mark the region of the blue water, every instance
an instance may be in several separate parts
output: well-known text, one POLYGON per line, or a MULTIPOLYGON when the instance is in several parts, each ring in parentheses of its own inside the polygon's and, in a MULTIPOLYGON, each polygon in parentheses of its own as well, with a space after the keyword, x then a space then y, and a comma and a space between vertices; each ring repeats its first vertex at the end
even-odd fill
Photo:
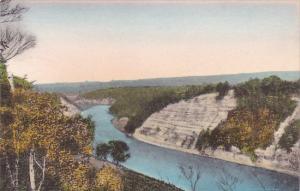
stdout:
POLYGON ((95 135, 95 145, 98 143, 108 142, 110 140, 121 140, 127 143, 130 148, 131 157, 124 164, 125 167, 144 174, 170 183, 185 190, 190 191, 190 189, 188 181, 184 179, 179 170, 178 166, 184 164, 188 164, 196 167, 200 167, 201 175, 198 188, 199 191, 218 191, 219 189, 216 182, 219 181, 224 171, 239 178, 235 191, 261 191, 265 190, 270 191, 299 191, 298 178, 267 170, 240 165, 215 159, 208 158, 171 150, 155 146, 138 141, 128 137, 113 127, 111 123, 113 116, 108 113, 109 106, 95 106, 82 112, 83 116, 87 116, 90 115, 96 126, 95 135), (259 182, 263 182, 262 186, 259 182), (257 178, 254 177, 256 174, 257 178))

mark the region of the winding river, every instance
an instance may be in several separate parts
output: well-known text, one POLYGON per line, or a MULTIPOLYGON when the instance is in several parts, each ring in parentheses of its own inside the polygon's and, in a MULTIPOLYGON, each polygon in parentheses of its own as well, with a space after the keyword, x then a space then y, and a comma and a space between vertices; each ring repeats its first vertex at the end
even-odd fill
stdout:
POLYGON ((130 148, 131 157, 124 164, 127 168, 170 183, 185 190, 190 191, 189 182, 182 176, 178 167, 187 164, 198 168, 199 166, 201 173, 201 178, 199 182, 198 190, 213 191, 217 191, 219 190, 217 182, 218 182, 226 177, 227 180, 232 175, 239 178, 235 190, 242 191, 293 191, 299 191, 298 178, 275 172, 236 164, 220 160, 204 157, 194 155, 159 147, 144 143, 128 137, 113 127, 111 123, 113 116, 109 114, 109 106, 98 105, 81 112, 84 117, 90 115, 96 126, 95 133, 95 139, 94 144, 105 142, 112 140, 121 140, 127 143, 130 148))

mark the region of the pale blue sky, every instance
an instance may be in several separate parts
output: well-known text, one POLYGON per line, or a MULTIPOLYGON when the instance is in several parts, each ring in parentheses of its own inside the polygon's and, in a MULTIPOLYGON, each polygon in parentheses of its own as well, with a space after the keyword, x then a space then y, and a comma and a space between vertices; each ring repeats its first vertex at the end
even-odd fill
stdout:
POLYGON ((296 3, 155 3, 50 3, 28 3, 31 8, 24 20, 24 25, 37 36, 38 46, 11 62, 10 70, 17 74, 28 74, 29 78, 41 82, 74 81, 92 80, 103 81, 122 79, 132 79, 175 76, 204 75, 215 74, 283 70, 299 70, 299 10, 296 3))

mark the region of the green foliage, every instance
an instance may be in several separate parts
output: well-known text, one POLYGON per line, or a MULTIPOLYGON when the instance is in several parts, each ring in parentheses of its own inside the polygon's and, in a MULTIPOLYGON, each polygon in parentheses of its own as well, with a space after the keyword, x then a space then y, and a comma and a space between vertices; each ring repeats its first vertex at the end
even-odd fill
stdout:
POLYGON ((295 120, 297 121, 293 121, 288 127, 287 126, 284 133, 280 139, 279 142, 279 146, 284 149, 285 149, 289 152, 291 151, 291 147, 299 140, 300 136, 300 120, 295 120))
POLYGON ((197 147, 200 151, 205 149, 210 146, 212 146, 213 143, 211 143, 211 132, 208 128, 208 130, 203 130, 200 132, 197 144, 197 147))
POLYGON ((125 142, 121 141, 117 141, 113 140, 114 141, 109 141, 108 145, 111 147, 111 155, 113 160, 117 165, 121 162, 125 162, 130 156, 129 152, 129 148, 127 144, 125 142))
POLYGON ((128 133, 132 133, 153 113, 160 110, 164 107, 171 103, 175 103, 183 99, 189 99, 198 95, 211 92, 215 90, 215 85, 207 85, 205 86, 192 86, 170 87, 151 87, 129 88, 119 88, 103 89, 91 92, 84 94, 84 97, 92 99, 101 99, 110 97, 117 101, 110 107, 110 112, 117 117, 128 117, 129 121, 125 128, 128 133))
POLYGON ((11 88, 9 83, 7 69, 5 64, 0 63, 0 106, 6 106, 11 104, 11 88))
POLYGON ((290 96, 295 93, 298 93, 299 89, 299 81, 293 82, 284 81, 275 76, 271 76, 262 80, 256 79, 252 79, 244 83, 235 86, 235 95, 238 100, 238 104, 237 108, 229 112, 227 120, 220 123, 214 130, 210 131, 201 132, 197 144, 197 149, 202 150, 208 147, 215 149, 219 146, 223 146, 227 150, 232 146, 236 146, 243 152, 251 156, 254 161, 256 157, 253 151, 257 148, 265 148, 272 143, 274 136, 274 132, 278 129, 280 122, 292 113, 296 106, 296 101, 291 100, 290 96))
POLYGON ((111 156, 114 163, 118 165, 120 162, 124 162, 130 157, 129 148, 127 144, 125 142, 116 140, 111 140, 113 141, 109 141, 108 144, 104 143, 98 144, 96 148, 96 156, 103 160, 106 160, 109 154, 111 156))
POLYGON ((23 89, 28 90, 33 88, 33 82, 29 82, 26 77, 26 76, 22 78, 23 77, 13 76, 14 87, 17 89, 19 88, 23 89))
POLYGON ((230 86, 228 82, 227 81, 223 83, 222 82, 218 83, 216 87, 216 91, 219 93, 217 97, 216 98, 217 100, 221 100, 228 92, 230 88, 230 86))
POLYGON ((105 143, 100 143, 102 144, 98 144, 96 148, 96 156, 98 157, 102 160, 107 160, 107 158, 111 151, 111 147, 107 144, 105 143))
MULTIPOLYGON (((47 160, 45 168, 46 173, 45 182, 42 187, 46 190, 51 190, 55 184, 58 191, 61 188, 66 188, 66 190, 74 190, 74 187, 85 189, 90 180, 89 173, 90 169, 87 164, 81 163, 75 160, 74 155, 88 156, 92 154, 93 126, 90 119, 85 119, 80 116, 68 117, 63 114, 65 108, 60 103, 55 95, 44 93, 38 93, 21 89, 16 89, 13 93, 11 98, 12 102, 11 106, 0 107, 0 114, 4 114, 9 113, 12 117, 5 127, 1 126, 1 132, 0 147, 0 157, 5 158, 9 161, 9 165, 14 167, 13 170, 18 170, 20 174, 16 177, 20 180, 20 186, 28 187, 28 171, 28 160, 29 155, 33 150, 38 161, 47 160), (50 185, 49 189, 46 187, 50 185)), ((9 172, 11 168, 8 168, 5 160, 1 160, 0 163, 4 174, 9 172)), ((4 190, 9 189, 6 186, 4 190)), ((1 173, 1 179, 3 178, 1 173)))

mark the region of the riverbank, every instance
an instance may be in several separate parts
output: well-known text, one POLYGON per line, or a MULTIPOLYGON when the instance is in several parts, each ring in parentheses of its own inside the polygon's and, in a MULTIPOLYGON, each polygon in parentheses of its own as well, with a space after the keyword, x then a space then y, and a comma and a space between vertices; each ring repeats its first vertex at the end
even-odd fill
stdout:
POLYGON ((183 191, 182 189, 178 188, 171 184, 165 182, 161 180, 158 180, 140 173, 134 171, 127 168, 123 166, 117 166, 109 161, 105 161, 99 160, 93 157, 89 157, 89 163, 98 170, 100 170, 105 167, 110 167, 118 169, 121 173, 123 177, 124 183, 124 191, 133 191, 131 190, 140 191, 150 191, 148 190, 155 191, 183 191))
MULTIPOLYGON (((94 157, 89 157, 88 161, 90 165, 99 171, 105 167, 110 167, 115 168, 119 170, 121 175, 122 175, 124 187, 124 191, 129 191, 133 190, 138 191, 150 191, 148 190, 155 191, 184 191, 174 185, 169 183, 162 180, 156 179, 138 172, 132 170, 123 166, 118 166, 108 161, 99 160, 94 157)), ((68 109, 65 111, 65 115, 71 116, 75 115, 80 114, 81 111, 79 107, 63 96, 60 97, 61 103, 68 109)), ((122 118, 119 120, 115 118, 111 122, 120 128, 127 124, 128 118, 122 118)), ((99 105, 109 105, 107 104, 96 104, 99 105)), ((80 161, 80 157, 76 159, 80 161)))
POLYGON ((300 99, 296 96, 291 98, 296 101, 297 105, 293 113, 280 123, 279 129, 274 132, 275 141, 267 149, 255 149, 255 157, 246 155, 236 147, 233 146, 226 150, 221 146, 213 150, 210 147, 203 150, 199 151, 196 145, 200 132, 207 129, 214 129, 223 121, 227 119, 228 112, 236 107, 236 101, 232 90, 228 93, 222 100, 216 100, 217 94, 213 93, 201 95, 188 100, 183 100, 177 103, 169 105, 158 112, 154 113, 144 122, 142 126, 137 129, 133 135, 135 139, 154 145, 183 152, 191 153, 196 155, 210 157, 244 165, 262 168, 294 176, 300 176, 299 168, 300 152, 300 141, 294 145, 290 152, 279 148, 278 142, 287 127, 292 121, 300 119, 300 99))
MULTIPOLYGON (((255 167, 261 168, 278 172, 294 176, 300 176, 300 173, 298 172, 293 171, 278 167, 279 163, 279 161, 277 164, 273 162, 273 163, 268 160, 262 158, 257 160, 254 164, 249 157, 243 154, 236 152, 231 151, 231 152, 220 149, 218 149, 214 151, 208 149, 203 152, 199 152, 198 150, 194 149, 188 149, 180 147, 177 147, 173 145, 162 144, 156 143, 156 140, 151 140, 151 138, 147 136, 147 137, 141 134, 135 134, 137 133, 133 134, 133 138, 142 142, 143 142, 160 147, 179 151, 187 153, 204 157, 207 157, 214 158, 234 163, 255 167)), ((116 118, 114 118, 111 122, 116 129, 124 133, 124 129, 123 132, 121 128, 125 126, 128 119, 125 120, 125 118, 121 120, 116 118)), ((104 105, 102 104, 97 104, 100 105, 104 105)))
POLYGON ((282 173, 293 176, 300 177, 300 172, 297 172, 289 170, 274 167, 272 163, 268 162, 267 160, 263 160, 260 162, 252 163, 251 158, 243 154, 236 154, 236 153, 223 150, 219 149, 215 150, 215 151, 207 149, 205 152, 199 152, 198 150, 194 149, 187 149, 180 147, 176 147, 172 145, 162 145, 157 143, 156 144, 154 140, 150 142, 148 138, 146 139, 139 135, 133 134, 133 138, 142 142, 160 147, 183 152, 204 157, 206 157, 218 159, 226 161, 243 165, 265 169, 277 172, 282 173))
POLYGON ((250 191, 263 189, 262 188, 258 181, 263 181, 263 186, 270 190, 278 190, 293 191, 298 190, 298 179, 297 177, 273 171, 265 170, 261 168, 255 168, 245 165, 241 165, 234 163, 206 157, 201 157, 189 153, 163 148, 165 147, 151 145, 127 136, 114 127, 111 121, 114 117, 109 111, 109 106, 99 105, 88 109, 80 113, 84 117, 91 116, 91 118, 95 124, 95 133, 94 146, 99 143, 107 142, 111 140, 120 140, 126 142, 130 149, 131 156, 123 165, 127 168, 154 178, 156 179, 165 181, 185 190, 190 190, 190 185, 188 181, 182 177, 181 171, 178 165, 188 165, 196 168, 198 166, 202 171, 201 181, 199 181, 199 188, 206 190, 217 191, 218 189, 217 182, 222 178, 224 171, 239 177, 240 182, 236 187, 237 190, 250 191))
POLYGON ((125 134, 128 135, 125 130, 126 129, 124 129, 129 120, 129 118, 127 117, 123 117, 119 119, 116 117, 114 117, 111 122, 112 122, 113 126, 120 131, 125 134))

